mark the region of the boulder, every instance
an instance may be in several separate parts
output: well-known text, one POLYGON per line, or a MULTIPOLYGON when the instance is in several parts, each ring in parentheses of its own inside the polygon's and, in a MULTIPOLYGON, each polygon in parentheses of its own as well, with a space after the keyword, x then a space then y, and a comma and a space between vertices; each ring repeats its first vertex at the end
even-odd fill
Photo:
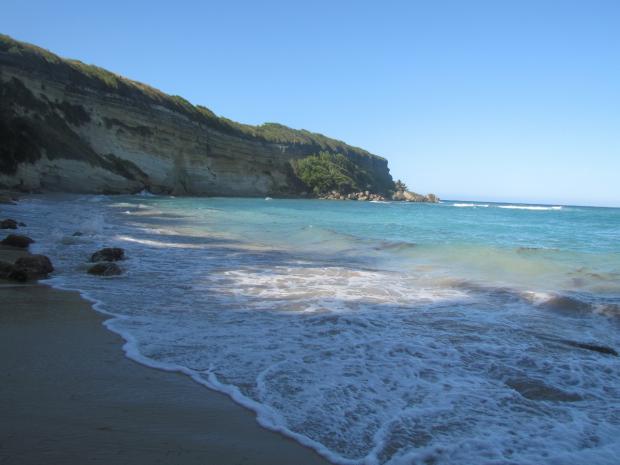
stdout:
POLYGON ((50 273, 54 271, 54 268, 49 258, 43 255, 34 254, 32 255, 21 257, 16 260, 14 266, 16 270, 25 273, 28 279, 35 279, 45 277, 50 273))
POLYGON ((0 244, 15 247, 24 248, 28 248, 30 244, 34 243, 34 240, 24 235, 20 235, 10 234, 4 239, 0 243, 0 244))
POLYGON ((99 262, 106 261, 111 262, 120 260, 124 259, 124 250, 121 248, 104 248, 94 253, 91 257, 91 262, 99 262))
POLYGON ((89 268, 87 272, 92 275, 105 276, 113 276, 122 274, 122 270, 115 263, 109 262, 101 262, 103 263, 98 263, 89 268))
POLYGON ((26 273, 17 269, 13 264, 6 262, 0 262, 0 279, 9 279, 21 282, 27 281, 28 277, 26 273))
POLYGON ((408 191, 399 191, 395 192, 392 196, 392 200, 398 201, 415 202, 428 202, 435 203, 439 200, 437 198, 434 194, 430 194, 427 196, 421 195, 414 192, 408 191))
POLYGON ((11 219, 6 219, 1 221, 0 222, 0 229, 17 229, 18 224, 15 220, 11 219))
POLYGON ((412 192, 408 191, 404 191, 404 193, 405 201, 412 202, 424 202, 428 200, 423 196, 419 194, 412 192))
POLYGON ((71 235, 74 237, 78 237, 83 236, 83 233, 78 231, 79 232, 75 232, 71 235))

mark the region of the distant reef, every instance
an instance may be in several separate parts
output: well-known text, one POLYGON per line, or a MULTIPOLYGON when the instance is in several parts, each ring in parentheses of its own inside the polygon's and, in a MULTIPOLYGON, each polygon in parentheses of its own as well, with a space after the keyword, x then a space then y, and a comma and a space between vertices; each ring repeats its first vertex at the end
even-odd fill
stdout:
POLYGON ((273 123, 254 126, 239 123, 216 115, 205 107, 192 104, 181 97, 168 95, 147 85, 128 79, 96 66, 60 57, 44 49, 0 35, 0 188, 24 191, 52 191, 108 194, 147 191, 158 194, 224 196, 272 196, 276 197, 321 196, 333 191, 343 194, 365 191, 391 197, 396 191, 386 159, 326 136, 273 123), (329 179, 324 183, 320 178, 326 165, 329 179))

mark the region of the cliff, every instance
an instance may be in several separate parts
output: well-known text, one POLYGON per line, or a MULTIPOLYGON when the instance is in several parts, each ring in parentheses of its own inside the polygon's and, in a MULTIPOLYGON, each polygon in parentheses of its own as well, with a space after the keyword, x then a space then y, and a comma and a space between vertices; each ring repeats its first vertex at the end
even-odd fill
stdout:
POLYGON ((385 159, 339 141, 309 131, 292 129, 273 123, 256 126, 245 125, 217 116, 205 107, 193 105, 181 97, 167 95, 147 85, 127 79, 100 68, 60 57, 43 49, 0 35, 0 187, 25 190, 101 193, 132 193, 147 189, 152 192, 181 195, 260 196, 296 196, 309 191, 308 186, 298 178, 293 168, 295 161, 320 152, 343 155, 363 172, 367 191, 386 193, 393 189, 393 182, 385 159))

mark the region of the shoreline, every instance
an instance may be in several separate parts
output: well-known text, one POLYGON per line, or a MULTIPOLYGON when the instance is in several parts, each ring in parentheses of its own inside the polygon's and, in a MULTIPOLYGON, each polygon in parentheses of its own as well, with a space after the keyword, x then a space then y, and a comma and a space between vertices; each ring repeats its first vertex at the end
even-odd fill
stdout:
MULTIPOLYGON (((289 438, 259 426, 253 412, 239 405, 227 396, 198 384, 185 374, 168 372, 146 366, 128 358, 123 352, 124 338, 103 326, 107 319, 76 291, 58 290, 40 281, 23 284, 1 280, 0 286, 0 348, 4 354, 2 367, 6 381, 0 386, 0 409, 3 413, 0 435, 4 439, 0 448, 0 461, 7 464, 72 463, 183 464, 324 465, 330 463, 313 450, 289 438)), ((0 260, 12 260, 29 252, 0 248, 0 260)))

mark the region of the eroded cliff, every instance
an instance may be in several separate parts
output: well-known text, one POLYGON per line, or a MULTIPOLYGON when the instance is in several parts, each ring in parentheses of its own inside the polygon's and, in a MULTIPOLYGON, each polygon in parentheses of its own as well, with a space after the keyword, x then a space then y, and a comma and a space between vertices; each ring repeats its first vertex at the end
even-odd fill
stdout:
POLYGON ((257 126, 244 125, 217 116, 204 107, 194 106, 180 97, 167 95, 148 86, 119 76, 97 67, 61 58, 43 49, 0 35, 0 187, 24 190, 59 191, 93 193, 132 193, 147 189, 152 192, 180 195, 271 196, 303 195, 308 189, 294 173, 293 161, 321 151, 340 153, 352 161, 368 174, 369 184, 366 188, 375 192, 389 192, 394 186, 385 159, 333 139, 303 130, 295 130, 276 124, 257 126))

